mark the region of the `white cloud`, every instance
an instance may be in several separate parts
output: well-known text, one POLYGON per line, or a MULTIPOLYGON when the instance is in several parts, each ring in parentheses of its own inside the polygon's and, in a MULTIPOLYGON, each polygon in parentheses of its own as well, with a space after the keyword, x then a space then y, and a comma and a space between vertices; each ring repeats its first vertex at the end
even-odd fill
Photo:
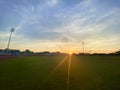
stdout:
POLYGON ((97 22, 113 14, 117 11, 115 10, 113 10, 108 13, 104 14, 104 15, 99 17, 96 21, 97 22))
POLYGON ((47 0, 47 4, 52 7, 53 6, 57 5, 58 1, 59 0, 47 0))

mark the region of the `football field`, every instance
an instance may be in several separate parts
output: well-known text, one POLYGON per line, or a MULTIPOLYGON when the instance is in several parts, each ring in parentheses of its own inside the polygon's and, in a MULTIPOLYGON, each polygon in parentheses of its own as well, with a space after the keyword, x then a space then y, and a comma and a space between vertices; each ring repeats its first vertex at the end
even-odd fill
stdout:
POLYGON ((67 56, 21 56, 8 59, 8 58, 5 60, 0 60, 0 90, 120 90, 120 57, 118 56, 77 56, 69 55, 67 56))

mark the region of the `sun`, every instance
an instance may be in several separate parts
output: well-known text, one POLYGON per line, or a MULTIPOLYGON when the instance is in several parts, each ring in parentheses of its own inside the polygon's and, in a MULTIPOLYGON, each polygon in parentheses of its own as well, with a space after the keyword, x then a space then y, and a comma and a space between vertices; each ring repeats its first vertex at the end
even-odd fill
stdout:
POLYGON ((70 55, 74 54, 70 51, 69 54, 70 55))

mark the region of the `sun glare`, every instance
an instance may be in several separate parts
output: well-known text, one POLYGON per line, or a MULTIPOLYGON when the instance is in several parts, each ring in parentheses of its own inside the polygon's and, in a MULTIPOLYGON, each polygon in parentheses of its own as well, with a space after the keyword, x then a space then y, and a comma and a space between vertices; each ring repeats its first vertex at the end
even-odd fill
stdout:
POLYGON ((69 54, 72 55, 73 54, 70 50, 69 54))

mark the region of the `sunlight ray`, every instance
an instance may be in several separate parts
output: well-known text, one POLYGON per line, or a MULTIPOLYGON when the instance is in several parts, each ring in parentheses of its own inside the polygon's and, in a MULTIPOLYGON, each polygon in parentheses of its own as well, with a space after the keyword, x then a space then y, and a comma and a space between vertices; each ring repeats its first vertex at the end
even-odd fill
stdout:
POLYGON ((61 63, 60 61, 53 70, 51 74, 52 76, 58 68, 66 61, 69 56, 66 56, 62 61, 61 59, 61 63))
POLYGON ((68 64, 68 70, 67 83, 67 90, 69 90, 70 80, 70 74, 71 62, 71 58, 72 54, 69 55, 68 64))

